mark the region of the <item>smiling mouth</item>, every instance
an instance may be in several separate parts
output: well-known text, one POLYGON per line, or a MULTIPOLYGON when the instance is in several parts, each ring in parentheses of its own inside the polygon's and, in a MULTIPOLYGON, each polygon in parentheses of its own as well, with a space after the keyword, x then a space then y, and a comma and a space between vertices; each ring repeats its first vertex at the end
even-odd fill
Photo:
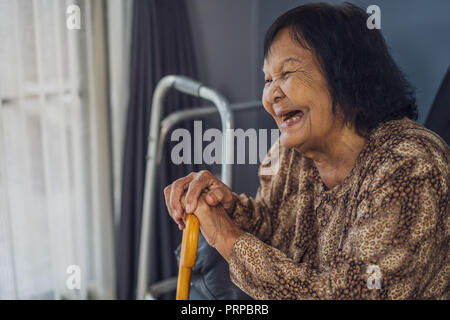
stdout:
POLYGON ((282 119, 283 124, 290 125, 298 122, 303 116, 303 112, 299 110, 293 110, 281 116, 281 121, 282 119))

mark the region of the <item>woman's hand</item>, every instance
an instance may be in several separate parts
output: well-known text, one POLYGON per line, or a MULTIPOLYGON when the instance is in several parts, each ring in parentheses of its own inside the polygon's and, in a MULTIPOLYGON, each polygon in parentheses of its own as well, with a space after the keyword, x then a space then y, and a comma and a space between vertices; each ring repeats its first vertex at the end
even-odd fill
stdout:
POLYGON ((197 202, 202 192, 206 191, 205 200, 209 206, 216 206, 220 204, 229 214, 233 210, 236 200, 232 193, 231 189, 207 170, 204 170, 199 172, 193 172, 186 176, 175 181, 164 189, 164 194, 167 207, 172 218, 178 225, 180 230, 184 229, 185 225, 184 221, 186 213, 194 213, 197 207, 197 202), (186 210, 183 210, 181 204, 181 199, 186 191, 186 210))
MULTIPOLYGON (((244 232, 236 226, 224 209, 221 205, 211 207, 206 203, 207 196, 206 192, 200 195, 197 202, 197 207, 194 213, 197 217, 199 221, 201 231, 208 244, 213 247, 228 261, 232 250, 233 245, 237 238, 244 232)), ((181 205, 184 211, 186 201, 186 197, 183 196, 181 200, 181 205)))

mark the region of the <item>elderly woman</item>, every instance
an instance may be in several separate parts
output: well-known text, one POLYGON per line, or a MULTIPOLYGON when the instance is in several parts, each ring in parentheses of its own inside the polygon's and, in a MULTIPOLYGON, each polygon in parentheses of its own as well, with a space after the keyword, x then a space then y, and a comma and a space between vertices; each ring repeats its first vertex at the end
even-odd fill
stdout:
POLYGON ((416 122, 417 112, 413 92, 391 57, 379 29, 369 30, 366 25, 367 16, 364 11, 350 4, 339 6, 312 4, 292 9, 277 19, 266 34, 264 48, 265 85, 262 99, 265 110, 273 116, 281 132, 279 140, 269 152, 259 171, 260 185, 255 199, 245 194, 238 195, 207 171, 192 173, 168 186, 164 191, 169 212, 182 230, 186 213, 195 213, 199 219, 202 232, 209 244, 216 248, 228 262, 231 280, 251 297, 263 299, 449 299, 450 266, 449 261, 449 220, 450 150, 442 139, 416 122), (263 175, 261 168, 270 165, 270 158, 278 147, 280 169, 274 175, 263 175))

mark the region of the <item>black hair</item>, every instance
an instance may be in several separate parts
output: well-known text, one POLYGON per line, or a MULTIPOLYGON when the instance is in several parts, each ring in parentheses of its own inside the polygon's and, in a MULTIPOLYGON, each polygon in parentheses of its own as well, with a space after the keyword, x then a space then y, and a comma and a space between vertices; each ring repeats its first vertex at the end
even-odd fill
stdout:
POLYGON ((382 122, 407 117, 416 121, 418 114, 415 99, 414 90, 392 58, 384 39, 379 29, 368 29, 366 22, 369 16, 364 10, 348 2, 335 6, 324 3, 319 3, 303 5, 290 10, 282 15, 271 25, 266 33, 264 41, 264 59, 270 54, 270 47, 280 30, 288 27, 292 39, 305 48, 312 51, 318 60, 323 73, 327 81, 332 100, 333 112, 336 113, 336 105, 340 109, 345 122, 353 124, 359 134, 365 135, 382 122))

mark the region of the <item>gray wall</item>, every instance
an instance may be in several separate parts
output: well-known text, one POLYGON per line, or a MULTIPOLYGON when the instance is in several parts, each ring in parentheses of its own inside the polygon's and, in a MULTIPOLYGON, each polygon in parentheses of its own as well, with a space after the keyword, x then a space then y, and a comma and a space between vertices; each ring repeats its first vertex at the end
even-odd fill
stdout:
MULTIPOLYGON (((271 0, 189 0, 191 20, 200 69, 201 81, 221 91, 233 102, 260 99, 264 80, 261 70, 263 61, 262 52, 262 45, 265 32, 274 19, 286 11, 301 4, 317 1, 271 0)), ((356 0, 351 2, 365 9, 372 4, 377 4, 381 10, 381 30, 391 50, 392 55, 416 89, 419 112, 419 122, 424 123, 431 105, 446 71, 450 64, 450 1, 446 0, 423 1, 417 0, 381 0, 377 1, 363 0, 356 0)), ((261 109, 259 112, 248 112, 238 115, 237 127, 269 128, 274 126, 274 121, 261 109)), ((236 191, 254 193, 257 183, 255 165, 237 169, 236 191)), ((343 1, 327 1, 334 4, 340 3, 343 1)))
MULTIPOLYGON (((192 28, 200 74, 200 81, 211 87, 217 89, 229 99, 231 103, 260 99, 259 91, 263 83, 261 66, 256 58, 259 53, 258 45, 259 25, 259 1, 255 0, 244 1, 240 0, 188 0, 192 28)), ((257 176, 258 165, 234 165, 234 177, 233 190, 238 193, 246 192, 254 195, 258 181, 257 176)), ((275 124, 262 108, 256 111, 244 111, 235 114, 236 127, 241 129, 270 127, 275 124)))
POLYGON ((255 0, 246 1, 238 0, 212 0, 189 0, 192 31, 196 49, 196 54, 199 62, 201 78, 210 86, 217 88, 233 102, 250 100, 255 98, 256 86, 254 74, 257 65, 253 58, 257 55, 257 25, 258 21, 257 10, 259 1, 255 0))

